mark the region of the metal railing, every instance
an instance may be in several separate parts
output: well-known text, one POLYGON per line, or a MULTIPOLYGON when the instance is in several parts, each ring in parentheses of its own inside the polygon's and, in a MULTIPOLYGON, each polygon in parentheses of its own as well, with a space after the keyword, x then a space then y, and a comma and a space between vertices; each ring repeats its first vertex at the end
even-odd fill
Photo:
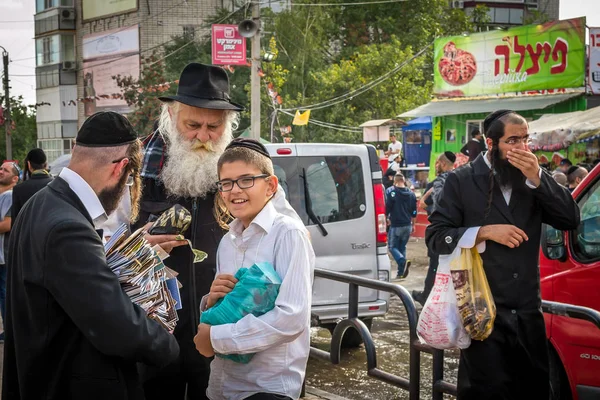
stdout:
MULTIPOLYGON (((356 329, 363 341, 367 362, 367 375, 408 391, 410 400, 420 400, 420 353, 424 352, 432 354, 432 400, 443 400, 443 394, 457 395, 456 385, 443 380, 443 371, 444 351, 435 349, 419 341, 416 331, 418 316, 414 302, 408 290, 399 285, 344 273, 321 269, 315 269, 315 277, 328 279, 349 284, 348 318, 340 321, 332 333, 331 343, 329 352, 311 346, 310 356, 328 361, 336 365, 340 363, 342 339, 346 331, 351 328, 356 329), (359 293, 359 287, 363 287, 386 292, 397 295, 403 303, 408 318, 410 347, 409 356, 409 378, 404 378, 382 370, 377 367, 377 357, 375 345, 370 332, 366 325, 358 317, 359 293)), ((600 312, 590 308, 547 301, 542 301, 542 309, 546 313, 589 321, 600 329, 600 312)))

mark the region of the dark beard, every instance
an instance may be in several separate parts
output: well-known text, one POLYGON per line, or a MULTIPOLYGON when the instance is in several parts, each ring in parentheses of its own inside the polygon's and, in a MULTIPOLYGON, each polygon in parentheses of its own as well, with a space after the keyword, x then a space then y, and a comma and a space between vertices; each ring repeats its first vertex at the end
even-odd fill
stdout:
POLYGON ((99 200, 105 211, 107 215, 109 215, 116 210, 125 190, 128 175, 126 172, 121 178, 119 182, 114 187, 110 188, 106 188, 101 191, 98 195, 99 200))
POLYGON ((494 165, 495 177, 498 183, 502 186, 507 186, 514 187, 519 185, 525 182, 525 178, 522 172, 517 168, 511 164, 505 159, 501 159, 499 151, 493 151, 492 156, 494 159, 494 165))

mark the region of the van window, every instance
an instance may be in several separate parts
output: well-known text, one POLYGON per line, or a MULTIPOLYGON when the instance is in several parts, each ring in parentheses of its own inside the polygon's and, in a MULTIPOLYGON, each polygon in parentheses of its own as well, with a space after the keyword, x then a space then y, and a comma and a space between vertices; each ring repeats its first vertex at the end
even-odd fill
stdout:
POLYGON ((585 262, 594 261, 600 258, 600 181, 597 181, 587 193, 583 197, 579 203, 581 217, 581 221, 579 227, 574 233, 575 237, 573 241, 574 252, 578 259, 585 262))
POLYGON ((275 173, 286 194, 287 199, 297 212, 305 225, 312 225, 316 223, 310 219, 306 210, 305 184, 303 170, 305 175, 313 211, 321 223, 345 221, 362 217, 366 211, 366 197, 361 159, 356 156, 327 156, 325 157, 298 157, 294 158, 278 157, 273 158, 275 173))
MULTIPOLYGON (((362 217, 366 211, 364 182, 361 161, 358 156, 328 156, 324 157, 304 157, 299 160, 299 167, 300 173, 304 170, 313 211, 321 223, 345 221, 362 217)), ((307 225, 315 223, 306 217, 305 221, 307 225)), ((305 206, 302 211, 306 213, 305 206)))

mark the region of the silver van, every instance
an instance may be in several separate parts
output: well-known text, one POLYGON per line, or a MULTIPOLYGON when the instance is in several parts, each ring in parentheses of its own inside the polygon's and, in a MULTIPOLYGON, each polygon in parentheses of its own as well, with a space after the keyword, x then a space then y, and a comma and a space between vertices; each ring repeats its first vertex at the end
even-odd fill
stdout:
MULTIPOLYGON (((316 256, 316 267, 352 274, 362 277, 390 281, 390 262, 387 252, 387 237, 382 173, 376 149, 370 145, 332 144, 290 144, 266 144, 267 148, 272 157, 276 174, 289 202, 299 215, 309 231, 316 256)), ((319 325, 332 330, 340 319, 348 316, 348 284, 315 278, 313 289, 312 314, 317 317, 319 325)), ((373 317, 382 316, 387 312, 389 294, 361 287, 359 293, 359 316, 370 329, 373 317)), ((345 346, 357 346, 361 341, 357 331, 348 330, 344 338, 345 346)))

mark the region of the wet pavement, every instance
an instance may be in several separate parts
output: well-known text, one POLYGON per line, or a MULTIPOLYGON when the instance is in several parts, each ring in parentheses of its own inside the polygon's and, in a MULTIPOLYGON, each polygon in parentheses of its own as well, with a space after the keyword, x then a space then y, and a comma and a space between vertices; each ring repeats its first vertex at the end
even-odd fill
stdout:
MULTIPOLYGON (((305 400, 343 400, 347 399, 358 400, 385 400, 408 399, 408 392, 367 376, 366 369, 366 355, 362 347, 350 350, 342 350, 342 359, 339 366, 317 359, 309 359, 307 371, 307 386, 305 400)), ((409 378, 409 335, 406 314, 399 298, 392 296, 388 314, 383 318, 376 318, 373 323, 372 334, 377 350, 378 368, 405 378, 409 378)), ((413 289, 422 290, 428 264, 424 240, 411 239, 407 247, 408 258, 412 261, 409 275, 405 280, 392 282, 402 285, 411 292, 413 289)), ((431 356, 422 352, 421 357, 421 399, 431 399, 431 356)), ((458 364, 458 352, 446 351, 444 372, 446 380, 455 384, 458 364)), ((312 345, 327 351, 331 336, 327 329, 313 328, 312 337, 312 345)), ((2 365, 4 345, 0 343, 0 388, 2 376, 2 365)), ((392 277, 396 274, 396 264, 392 262, 392 277)), ((453 399, 452 395, 443 398, 453 399)), ((417 303, 417 309, 422 308, 417 303)))
MULTIPOLYGON (((310 358, 307 371, 307 384, 318 389, 349 399, 357 400, 378 399, 376 400, 408 399, 408 391, 393 386, 368 376, 366 370, 366 355, 361 345, 360 349, 342 350, 341 363, 337 366, 319 359, 310 358)), ((392 295, 388 314, 383 318, 376 318, 373 323, 372 334, 376 346, 378 367, 385 371, 405 378, 409 378, 409 339, 408 322, 404 308, 399 298, 392 295)), ((391 282, 403 285, 410 293, 413 289, 422 290, 429 262, 424 241, 411 238, 407 248, 408 257, 412 262, 409 275, 405 280, 394 280, 391 282)), ((421 399, 431 399, 431 355, 421 352, 421 399)), ((458 365, 458 351, 445 351, 444 379, 455 384, 458 365)), ((331 336, 327 329, 313 328, 312 335, 312 345, 324 350, 328 350, 331 336)), ((396 265, 392 262, 392 276, 395 276, 396 265)), ((453 396, 447 395, 443 398, 453 399, 453 396)), ((417 302, 417 310, 421 311, 421 307, 417 302)))

